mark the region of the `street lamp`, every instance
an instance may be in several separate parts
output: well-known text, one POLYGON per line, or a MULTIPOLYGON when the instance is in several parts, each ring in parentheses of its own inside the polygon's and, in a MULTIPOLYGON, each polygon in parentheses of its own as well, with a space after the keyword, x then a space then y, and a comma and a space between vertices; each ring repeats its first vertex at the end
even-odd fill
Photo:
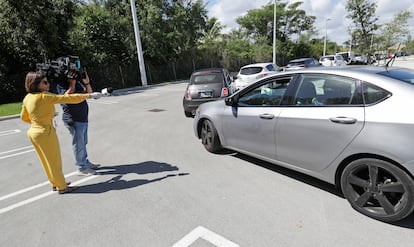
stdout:
POLYGON ((324 45, 323 52, 323 56, 325 56, 326 48, 327 33, 327 22, 330 20, 332 20, 328 18, 326 19, 325 20, 325 30, 324 45))

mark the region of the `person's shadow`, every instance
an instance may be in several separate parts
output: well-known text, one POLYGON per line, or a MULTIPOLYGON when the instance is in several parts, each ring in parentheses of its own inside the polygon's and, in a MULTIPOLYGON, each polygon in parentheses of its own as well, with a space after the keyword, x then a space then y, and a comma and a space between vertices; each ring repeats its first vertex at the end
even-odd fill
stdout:
POLYGON ((142 163, 111 166, 104 166, 100 167, 97 171, 99 175, 114 175, 113 177, 103 182, 88 185, 80 186, 77 190, 72 192, 80 194, 85 193, 102 193, 113 190, 120 190, 127 189, 163 180, 169 177, 181 176, 188 175, 188 173, 179 173, 169 174, 153 179, 137 179, 129 180, 123 179, 123 176, 129 174, 138 174, 140 175, 145 174, 165 172, 169 172, 178 171, 179 169, 175 166, 166 163, 162 163, 153 161, 147 161, 142 163))

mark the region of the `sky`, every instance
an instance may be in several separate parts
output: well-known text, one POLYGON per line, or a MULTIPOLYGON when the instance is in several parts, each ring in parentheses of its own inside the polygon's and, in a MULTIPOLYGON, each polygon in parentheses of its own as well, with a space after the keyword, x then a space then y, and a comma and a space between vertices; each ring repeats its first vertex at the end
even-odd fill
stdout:
MULTIPOLYGON (((305 10, 307 15, 312 15, 316 17, 314 27, 319 33, 318 37, 323 37, 325 32, 325 26, 326 24, 327 40, 336 42, 339 45, 343 45, 344 42, 350 39, 348 30, 352 23, 350 19, 346 18, 347 12, 345 8, 346 0, 301 0, 304 3, 298 8, 305 10), (330 19, 329 22, 325 20, 330 19)), ((248 10, 260 8, 269 3, 273 3, 275 0, 205 0, 209 18, 215 17, 226 26, 223 32, 227 32, 232 29, 237 28, 236 18, 246 14, 248 10)), ((410 10, 413 16, 410 20, 410 32, 412 37, 414 37, 414 0, 373 0, 377 3, 376 14, 378 18, 378 24, 388 23, 393 20, 394 16, 398 13, 404 10, 410 10)), ((299 0, 277 0, 291 3, 299 1, 299 0)))

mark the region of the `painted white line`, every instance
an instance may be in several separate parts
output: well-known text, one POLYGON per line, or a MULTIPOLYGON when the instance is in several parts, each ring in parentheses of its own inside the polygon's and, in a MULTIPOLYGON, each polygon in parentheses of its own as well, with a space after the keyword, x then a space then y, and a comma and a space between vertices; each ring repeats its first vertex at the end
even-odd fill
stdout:
MULTIPOLYGON (((11 205, 7 207, 3 208, 0 209, 0 214, 2 214, 17 208, 28 204, 46 197, 58 192, 50 191, 48 192, 46 192, 37 196, 32 197, 28 199, 11 205)), ((98 176, 99 175, 93 175, 77 181, 72 183, 72 185, 77 185, 92 179, 98 176)))
POLYGON ((3 136, 13 134, 19 133, 22 131, 18 129, 14 129, 16 130, 1 131, 0 132, 0 136, 3 136))
POLYGON ((0 160, 15 156, 23 154, 30 152, 33 152, 34 150, 33 146, 28 146, 20 148, 19 148, 7 151, 1 152, 0 153, 0 160), (2 156, 1 155, 7 154, 10 153, 14 153, 15 154, 13 154, 2 156), (20 150, 26 150, 26 151, 19 152, 17 151, 22 151, 20 150), (30 150, 27 150, 28 148, 30 150), (18 152, 16 153, 13 152, 18 152))
POLYGON ((0 160, 16 156, 27 153, 35 151, 34 149, 32 150, 30 150, 26 151, 13 154, 9 155, 3 156, 0 157, 0 160))
POLYGON ((193 230, 188 234, 172 246, 173 247, 188 247, 198 239, 201 238, 219 247, 239 247, 239 245, 205 228, 201 226, 199 226, 193 230))
POLYGON ((11 193, 7 195, 0 197, 0 201, 16 196, 21 194, 35 189, 49 184, 51 183, 47 181, 27 188, 17 191, 13 193, 11 193))
POLYGON ((50 191, 28 199, 14 204, 4 208, 0 209, 0 214, 1 214, 5 213, 14 209, 30 203, 38 200, 50 195, 54 193, 53 191, 50 191))
MULTIPOLYGON (((46 185, 50 185, 50 182, 48 181, 46 181, 30 187, 14 192, 4 196, 0 197, 0 201, 16 196, 24 193, 38 188, 46 185)), ((71 177, 72 176, 76 174, 78 172, 73 172, 66 175, 65 174, 65 178, 71 177)))
POLYGON ((24 147, 15 149, 7 151, 1 152, 0 151, 0 155, 7 154, 5 153, 10 153, 26 149, 33 149, 33 146, 26 146, 24 147))

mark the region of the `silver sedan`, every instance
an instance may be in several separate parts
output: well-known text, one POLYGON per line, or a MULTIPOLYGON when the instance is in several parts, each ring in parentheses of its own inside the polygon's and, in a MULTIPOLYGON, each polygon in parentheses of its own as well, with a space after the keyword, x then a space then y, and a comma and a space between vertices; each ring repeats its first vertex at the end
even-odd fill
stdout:
POLYGON ((233 150, 310 175, 338 186, 353 208, 365 215, 379 220, 388 222, 402 220, 414 211, 414 114, 407 110, 414 105, 414 71, 400 68, 347 66, 346 68, 318 68, 280 73, 257 82, 225 99, 200 105, 196 112, 194 123, 195 134, 209 152, 218 153, 225 149, 233 150))

